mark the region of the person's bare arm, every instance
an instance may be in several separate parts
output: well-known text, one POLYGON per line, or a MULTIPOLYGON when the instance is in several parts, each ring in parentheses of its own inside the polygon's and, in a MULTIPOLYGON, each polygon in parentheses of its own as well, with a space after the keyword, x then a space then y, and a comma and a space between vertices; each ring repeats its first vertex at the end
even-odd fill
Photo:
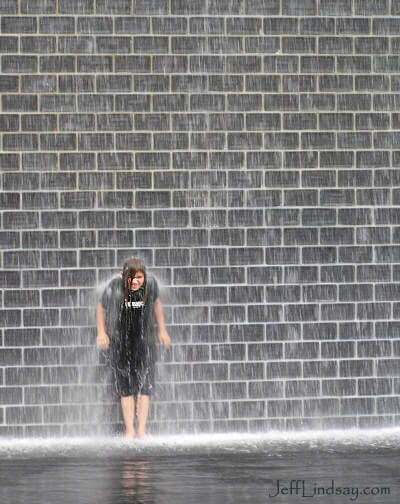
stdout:
POLYGON ((100 302, 98 302, 96 310, 97 335, 97 345, 101 350, 105 350, 109 347, 110 341, 109 337, 106 332, 105 325, 105 313, 103 308, 100 302))
POLYGON ((154 303, 154 312, 156 320, 158 327, 158 338, 160 343, 166 348, 170 348, 170 338, 166 330, 165 326, 164 315, 162 306, 161 302, 158 297, 154 303))

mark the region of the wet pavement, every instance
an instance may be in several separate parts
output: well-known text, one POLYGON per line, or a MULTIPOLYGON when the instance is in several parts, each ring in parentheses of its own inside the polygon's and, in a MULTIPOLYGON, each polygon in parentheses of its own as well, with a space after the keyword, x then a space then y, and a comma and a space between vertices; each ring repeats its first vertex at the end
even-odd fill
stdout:
POLYGON ((125 441, 117 439, 0 440, 0 502, 18 504, 80 504, 159 503, 164 504, 271 503, 288 504, 302 502, 341 504, 347 502, 394 504, 400 502, 400 434, 396 429, 371 433, 355 431, 323 433, 252 435, 198 436, 155 438, 145 441, 125 441))

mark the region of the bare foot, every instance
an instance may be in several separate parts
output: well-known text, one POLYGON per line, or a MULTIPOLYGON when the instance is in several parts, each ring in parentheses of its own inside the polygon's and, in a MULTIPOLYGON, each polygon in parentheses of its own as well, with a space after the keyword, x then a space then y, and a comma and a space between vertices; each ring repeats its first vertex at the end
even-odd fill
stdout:
POLYGON ((149 435, 145 432, 138 432, 137 437, 141 439, 145 439, 149 437, 149 435))
POLYGON ((124 439, 133 439, 135 435, 135 433, 133 432, 126 432, 125 437, 124 435, 124 439))

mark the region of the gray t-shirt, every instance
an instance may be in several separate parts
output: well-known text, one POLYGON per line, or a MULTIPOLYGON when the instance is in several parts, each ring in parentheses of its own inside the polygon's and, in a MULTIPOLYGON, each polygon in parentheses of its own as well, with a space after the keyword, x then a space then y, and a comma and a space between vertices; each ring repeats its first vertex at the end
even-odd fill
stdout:
MULTIPOLYGON (((119 277, 112 279, 105 289, 101 297, 101 304, 105 312, 106 331, 111 340, 120 338, 120 315, 122 306, 124 303, 124 292, 122 279, 119 277)), ((143 310, 143 330, 144 328, 143 338, 150 343, 152 342, 152 333, 155 321, 154 312, 154 303, 159 296, 159 290, 157 282, 153 276, 148 275, 147 279, 143 310)))

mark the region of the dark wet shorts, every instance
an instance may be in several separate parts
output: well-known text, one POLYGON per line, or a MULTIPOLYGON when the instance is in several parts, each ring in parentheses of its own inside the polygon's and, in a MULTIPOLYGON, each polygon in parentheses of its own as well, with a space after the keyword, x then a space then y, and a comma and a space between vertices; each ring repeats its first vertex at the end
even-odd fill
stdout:
POLYGON ((142 359, 122 370, 115 366, 112 365, 114 386, 116 394, 121 397, 125 397, 135 395, 151 395, 154 388, 155 374, 155 349, 152 345, 146 346, 146 351, 143 355, 142 359))
POLYGON ((121 373, 116 370, 113 371, 114 377, 114 385, 116 393, 121 397, 125 397, 135 395, 151 395, 154 387, 154 366, 150 366, 140 373, 133 372, 127 375, 121 373))

